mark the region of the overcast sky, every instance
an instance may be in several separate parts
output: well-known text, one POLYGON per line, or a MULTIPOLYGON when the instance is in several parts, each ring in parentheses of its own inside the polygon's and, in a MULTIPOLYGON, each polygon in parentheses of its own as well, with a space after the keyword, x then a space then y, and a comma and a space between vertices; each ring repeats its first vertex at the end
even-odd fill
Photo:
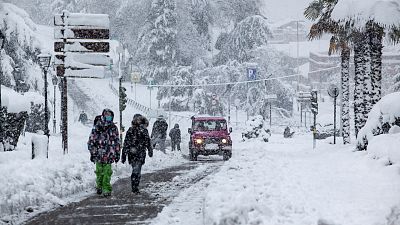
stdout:
POLYGON ((299 19, 302 20, 306 20, 303 15, 303 12, 306 7, 312 0, 264 0, 265 2, 264 14, 272 21, 270 22, 276 22, 280 20, 294 19, 295 20, 299 19))

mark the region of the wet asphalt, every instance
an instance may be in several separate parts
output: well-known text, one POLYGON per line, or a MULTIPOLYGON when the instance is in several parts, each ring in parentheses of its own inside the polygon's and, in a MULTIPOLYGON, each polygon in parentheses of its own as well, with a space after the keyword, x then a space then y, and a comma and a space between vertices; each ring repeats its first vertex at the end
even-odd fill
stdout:
POLYGON ((74 202, 47 212, 39 214, 25 223, 26 225, 69 224, 81 225, 88 224, 149 224, 154 217, 179 194, 180 190, 187 188, 213 173, 215 173, 223 162, 219 160, 206 160, 197 162, 188 162, 179 166, 168 168, 150 173, 144 174, 142 176, 140 188, 141 190, 140 194, 132 194, 130 186, 130 178, 123 178, 114 183, 112 196, 107 198, 94 194, 78 202, 74 202), (174 179, 184 175, 197 167, 203 165, 204 170, 194 176, 190 176, 184 179, 174 179))

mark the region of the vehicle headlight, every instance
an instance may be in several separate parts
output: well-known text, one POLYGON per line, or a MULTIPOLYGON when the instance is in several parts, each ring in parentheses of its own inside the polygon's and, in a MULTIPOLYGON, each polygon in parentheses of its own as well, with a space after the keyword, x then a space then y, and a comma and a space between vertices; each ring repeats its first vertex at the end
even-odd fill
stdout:
POLYGON ((228 143, 228 140, 224 138, 223 140, 222 138, 222 143, 224 144, 228 143))
POLYGON ((198 144, 202 144, 203 143, 203 139, 195 139, 195 142, 198 144))

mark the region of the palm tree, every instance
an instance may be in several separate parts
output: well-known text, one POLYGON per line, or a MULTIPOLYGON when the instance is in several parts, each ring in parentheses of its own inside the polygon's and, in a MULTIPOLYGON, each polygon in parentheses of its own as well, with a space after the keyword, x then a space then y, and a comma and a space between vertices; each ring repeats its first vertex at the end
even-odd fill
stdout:
POLYGON ((309 35, 308 34, 310 40, 319 39, 323 34, 328 33, 332 34, 329 49, 329 55, 335 52, 341 52, 341 74, 342 106, 341 117, 343 128, 343 144, 350 144, 350 113, 349 96, 350 92, 349 85, 349 71, 350 53, 351 51, 349 45, 351 37, 351 33, 349 33, 351 23, 346 23, 345 26, 341 26, 335 21, 331 19, 331 13, 337 3, 337 0, 315 0, 307 7, 304 13, 306 18, 314 21, 319 20, 314 24, 312 26, 309 35))

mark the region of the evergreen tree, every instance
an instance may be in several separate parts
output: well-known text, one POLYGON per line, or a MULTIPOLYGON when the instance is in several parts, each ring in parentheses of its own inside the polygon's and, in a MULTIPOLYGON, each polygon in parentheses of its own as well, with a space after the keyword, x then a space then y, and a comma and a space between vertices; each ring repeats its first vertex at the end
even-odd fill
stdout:
MULTIPOLYGON (((254 49, 260 46, 267 45, 269 37, 271 36, 271 33, 265 17, 257 15, 253 16, 250 16, 245 19, 236 25, 234 29, 229 33, 227 38, 224 33, 221 39, 226 39, 226 43, 221 46, 215 46, 221 49, 220 53, 216 57, 216 64, 225 64, 229 60, 236 60, 240 62, 246 62, 250 60, 249 51, 254 49)), ((222 40, 220 40, 216 43, 222 44, 222 40)))
POLYGON ((176 65, 178 59, 177 50, 176 33, 177 35, 176 24, 175 0, 153 0, 150 11, 149 20, 151 24, 150 33, 150 44, 149 49, 150 65, 155 66, 164 66, 168 67, 176 65))

